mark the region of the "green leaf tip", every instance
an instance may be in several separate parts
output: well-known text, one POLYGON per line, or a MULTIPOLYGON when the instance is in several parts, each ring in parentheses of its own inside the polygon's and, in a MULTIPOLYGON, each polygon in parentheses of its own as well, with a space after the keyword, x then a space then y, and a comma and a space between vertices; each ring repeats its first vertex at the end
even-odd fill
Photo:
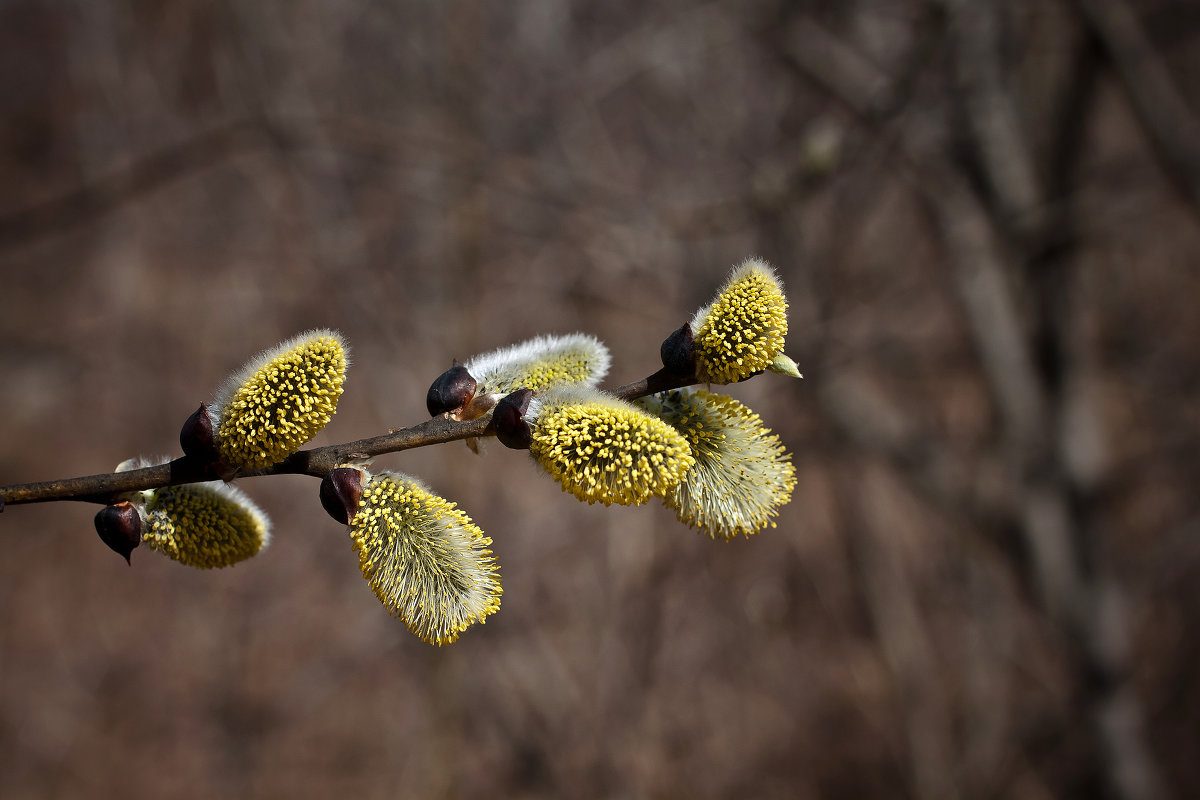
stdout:
POLYGON ((804 377, 799 371, 797 363, 789 357, 780 352, 774 359, 767 369, 773 372, 787 376, 799 379, 804 377))

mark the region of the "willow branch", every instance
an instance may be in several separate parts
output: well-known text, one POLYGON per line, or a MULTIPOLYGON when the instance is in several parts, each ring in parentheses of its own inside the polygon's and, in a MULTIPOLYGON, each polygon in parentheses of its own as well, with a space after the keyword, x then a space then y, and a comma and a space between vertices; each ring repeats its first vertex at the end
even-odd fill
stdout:
POLYGON ((1160 50, 1145 32, 1135 8, 1122 0, 1076 0, 1076 4, 1104 48, 1123 84, 1128 98, 1165 169, 1166 176, 1175 184, 1194 211, 1200 211, 1200 125, 1200 119, 1189 105, 1162 58, 1160 50))
MULTIPOLYGON (((393 452, 487 435, 489 418, 460 422, 444 417, 437 417, 416 425, 379 436, 300 451, 269 468, 240 474, 235 477, 253 477, 281 474, 300 474, 321 477, 340 464, 393 452)), ((218 477, 210 465, 199 459, 184 456, 166 464, 123 472, 0 487, 0 499, 5 505, 63 500, 108 503, 120 494, 166 486, 214 480, 218 477)))
MULTIPOLYGON (((299 474, 322 478, 331 470, 346 463, 410 449, 493 435, 489 417, 468 421, 457 421, 445 416, 439 416, 418 424, 382 435, 350 442, 298 451, 286 459, 265 469, 238 474, 237 478, 285 474, 299 474)), ((215 480, 219 477, 209 463, 185 455, 166 464, 128 471, 13 485, 0 487, 0 512, 7 505, 68 500, 106 504, 127 493, 167 486, 215 480)), ((697 382, 694 375, 681 376, 664 368, 644 379, 623 385, 612 391, 615 396, 628 400, 671 389, 692 385, 697 382)))
POLYGON ((621 399, 632 400, 660 392, 671 390, 697 384, 699 380, 693 375, 682 375, 673 372, 664 367, 646 378, 620 386, 610 393, 621 399))

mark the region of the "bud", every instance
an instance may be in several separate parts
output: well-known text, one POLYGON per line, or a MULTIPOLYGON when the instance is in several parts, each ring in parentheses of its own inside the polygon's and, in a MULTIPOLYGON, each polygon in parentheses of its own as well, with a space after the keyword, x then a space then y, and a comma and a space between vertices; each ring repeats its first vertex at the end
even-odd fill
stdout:
POLYGON ((348 365, 348 349, 340 335, 330 330, 314 330, 292 338, 252 359, 222 385, 215 402, 207 410, 213 422, 216 450, 222 462, 235 470, 246 471, 264 468, 284 460, 315 436, 332 418, 342 391, 348 365))
POLYGON ((680 521, 704 530, 713 538, 728 539, 757 532, 772 522, 780 506, 789 502, 795 483, 795 472, 789 456, 777 437, 762 425, 759 416, 733 398, 697 389, 686 389, 666 392, 639 400, 638 404, 668 423, 686 438, 696 461, 682 481, 665 497, 664 503, 675 510, 680 521))
POLYGON ((434 381, 427 393, 427 408, 432 417, 444 413, 456 414, 474 397, 477 383, 464 366, 455 365, 440 376, 434 381))
POLYGON ((799 372, 797 363, 789 357, 781 353, 776 355, 771 365, 767 366, 769 371, 800 379, 804 376, 799 372))
POLYGON ((390 613, 400 618, 409 630, 426 642, 440 645, 452 642, 472 624, 481 623, 499 608, 502 591, 497 564, 489 548, 491 541, 456 505, 434 494, 418 480, 398 473, 383 472, 368 478, 359 511, 350 521, 349 533, 360 560, 360 567, 371 588, 390 613))
POLYGON ((332 470, 323 478, 319 492, 320 501, 323 507, 332 518, 343 524, 348 524, 358 510, 363 491, 364 471, 353 467, 339 467, 332 470))
POLYGON ((712 384, 728 384, 743 380, 770 367, 782 349, 788 328, 786 314, 788 306, 781 283, 771 268, 764 261, 749 259, 735 269, 713 302, 697 311, 689 325, 695 336, 696 374, 700 381, 712 384))
POLYGON ((207 404, 201 404, 198 410, 186 420, 180 432, 180 444, 184 453, 189 456, 210 462, 215 454, 214 426, 207 404))
POLYGON ((694 375, 696 368, 696 354, 694 336, 690 324, 686 323, 664 340, 660 348, 660 355, 662 362, 666 368, 676 375, 687 376, 694 375))
POLYGON ((493 412, 492 425, 498 440, 507 447, 514 449, 529 449, 532 440, 529 425, 523 420, 533 395, 532 389, 520 389, 505 396, 497 405, 493 412))
POLYGON ((94 521, 97 532, 104 543, 111 549, 126 559, 127 563, 131 563, 131 553, 140 544, 142 521, 138 510, 130 501, 122 501, 105 507, 95 517, 94 521))
POLYGON ((628 403, 593 389, 564 388, 533 399, 525 416, 531 430, 530 452, 538 463, 567 491, 589 503, 639 505, 654 496, 663 496, 678 484, 694 462, 686 440, 670 426, 628 403))

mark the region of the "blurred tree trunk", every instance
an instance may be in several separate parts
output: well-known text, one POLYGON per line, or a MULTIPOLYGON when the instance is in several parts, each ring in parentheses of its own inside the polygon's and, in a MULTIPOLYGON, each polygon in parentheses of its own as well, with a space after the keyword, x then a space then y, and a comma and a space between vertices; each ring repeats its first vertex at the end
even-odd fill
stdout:
MULTIPOLYGON (((952 516, 968 515, 977 531, 1016 536, 1003 550, 1046 616, 1061 634, 1073 672, 1078 718, 1092 738, 1090 775, 1104 797, 1151 800, 1166 793, 1146 740, 1140 701, 1130 684, 1131 644, 1121 591, 1105 561, 1104 496, 1110 485, 1106 442, 1090 397, 1096 359, 1084 329, 1088 294, 1077 256, 1077 211, 1073 181, 1100 66, 1098 42, 1134 97, 1134 106, 1186 197, 1193 192, 1200 138, 1176 135, 1191 128, 1191 117, 1147 44, 1134 14, 1117 0, 1078 3, 1077 9, 1033 9, 1022 22, 1018 8, 990 0, 943 0, 924 10, 945 75, 941 97, 913 96, 906 69, 891 80, 834 33, 805 17, 789 20, 781 54, 806 81, 827 92, 852 113, 868 137, 900 138, 898 165, 940 239, 948 280, 973 343, 995 417, 995 449, 985 457, 1005 475, 1003 492, 980 498, 967 473, 956 469, 929 432, 885 399, 853 398, 864 386, 833 383, 825 392, 825 410, 855 442, 886 459, 917 491, 952 516), (897 108, 910 104, 938 105, 945 124, 941 131, 897 131, 889 124, 897 108), (1037 47, 1005 47, 1018 37, 1058 44, 1057 63, 1022 64, 1013 52, 1032 60, 1037 47)), ((940 736, 929 731, 931 705, 921 679, 934 665, 918 649, 901 658, 895 641, 920 642, 925 639, 897 566, 871 556, 862 577, 880 636, 902 692, 909 696, 910 730, 921 731, 910 750, 915 796, 952 797, 952 786, 927 777, 954 775, 954 754, 930 743, 945 740, 949 723, 943 721, 940 736)), ((851 530, 879 530, 856 538, 881 539, 883 523, 852 516, 851 530)), ((919 70, 929 41, 912 46, 919 70)), ((859 549, 880 550, 878 540, 859 549)))

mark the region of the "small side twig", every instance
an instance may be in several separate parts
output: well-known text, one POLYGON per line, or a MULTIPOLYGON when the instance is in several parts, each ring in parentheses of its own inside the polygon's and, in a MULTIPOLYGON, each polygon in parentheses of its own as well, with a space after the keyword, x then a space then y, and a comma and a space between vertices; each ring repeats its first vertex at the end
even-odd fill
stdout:
POLYGON ((664 367, 646 378, 623 385, 610 392, 621 399, 628 400, 636 399, 660 392, 667 391, 692 385, 698 382, 694 375, 681 375, 664 367))

